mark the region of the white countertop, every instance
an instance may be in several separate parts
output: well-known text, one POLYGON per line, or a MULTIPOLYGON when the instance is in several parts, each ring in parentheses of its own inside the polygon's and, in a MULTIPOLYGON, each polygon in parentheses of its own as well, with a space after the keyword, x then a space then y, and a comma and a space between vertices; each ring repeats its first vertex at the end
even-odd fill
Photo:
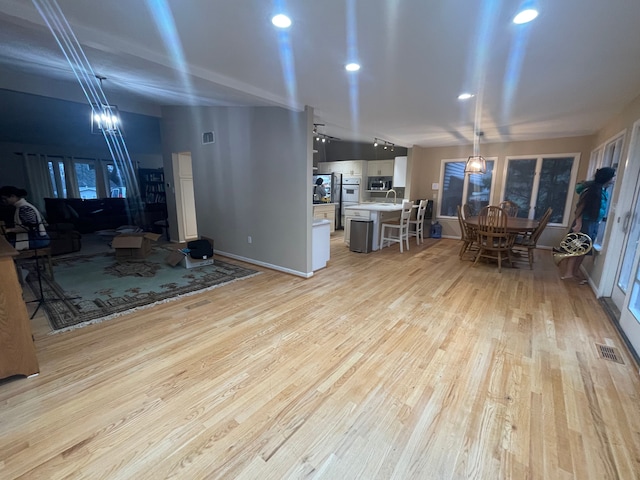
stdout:
POLYGON ((366 203, 351 205, 347 207, 345 205, 345 210, 352 209, 374 211, 380 212, 401 211, 402 209, 402 203, 398 203, 394 204, 392 203, 376 202, 374 203, 366 203))

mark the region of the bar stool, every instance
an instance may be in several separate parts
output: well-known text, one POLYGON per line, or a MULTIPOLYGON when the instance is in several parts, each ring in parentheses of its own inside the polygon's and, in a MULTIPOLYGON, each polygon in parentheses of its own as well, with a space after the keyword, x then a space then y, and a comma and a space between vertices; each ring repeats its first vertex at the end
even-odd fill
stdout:
POLYGON ((382 223, 381 249, 385 246, 385 241, 388 244, 395 242, 400 244, 400 252, 403 253, 403 241, 406 242, 406 247, 409 251, 409 222, 412 211, 413 203, 409 201, 404 201, 403 204, 400 218, 397 223, 382 223))
POLYGON ((417 211, 416 220, 410 219, 409 222, 409 231, 408 233, 409 237, 416 237, 416 244, 419 245, 424 242, 424 220, 426 212, 426 207, 427 203, 426 200, 420 200, 417 211), (411 227, 415 227, 412 229, 411 227))

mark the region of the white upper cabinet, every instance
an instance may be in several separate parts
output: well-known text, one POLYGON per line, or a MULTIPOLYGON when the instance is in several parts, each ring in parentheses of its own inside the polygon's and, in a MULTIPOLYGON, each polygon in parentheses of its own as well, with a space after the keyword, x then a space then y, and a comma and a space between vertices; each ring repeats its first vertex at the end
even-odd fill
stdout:
POLYGON ((361 176, 362 174, 364 161, 360 160, 350 160, 348 161, 343 161, 321 162, 318 163, 318 174, 340 173, 349 176, 361 176))
POLYGON ((345 164, 341 173, 344 175, 357 176, 362 176, 363 170, 363 165, 365 162, 361 160, 353 160, 349 161, 337 162, 345 164))
POLYGON ((393 173, 393 188, 402 188, 406 187, 407 175, 407 156, 399 156, 395 158, 393 173))
MULTIPOLYGON (((388 160, 377 160, 369 161, 367 167, 367 171, 368 177, 375 177, 388 176, 390 177, 394 175, 394 162, 393 158, 388 160)), ((394 184, 395 187, 395 181, 394 184)))
POLYGON ((335 162, 318 162, 317 166, 318 166, 317 174, 328 174, 334 172, 333 167, 333 163, 335 162))

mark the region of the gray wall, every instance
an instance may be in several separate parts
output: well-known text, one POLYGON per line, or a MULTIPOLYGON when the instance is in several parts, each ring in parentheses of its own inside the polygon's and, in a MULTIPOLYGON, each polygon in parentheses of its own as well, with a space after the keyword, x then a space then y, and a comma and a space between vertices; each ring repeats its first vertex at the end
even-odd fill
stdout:
MULTIPOLYGON (((165 175, 173 188, 172 153, 191 152, 193 169, 196 211, 199 235, 214 238, 216 251, 306 276, 311 270, 311 229, 312 221, 311 186, 312 164, 311 139, 313 111, 309 108, 304 112, 293 112, 277 107, 165 107, 162 111, 162 132, 165 175), (216 143, 209 145, 202 145, 202 132, 215 131, 216 143), (247 243, 247 236, 252 236, 252 244, 247 243)), ((172 238, 177 238, 175 200, 168 195, 168 205, 172 238)))

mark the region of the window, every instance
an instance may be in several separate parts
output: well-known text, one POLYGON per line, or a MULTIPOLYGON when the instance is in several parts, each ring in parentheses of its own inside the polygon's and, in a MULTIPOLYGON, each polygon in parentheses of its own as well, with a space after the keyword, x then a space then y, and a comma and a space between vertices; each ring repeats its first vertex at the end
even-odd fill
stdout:
POLYGON ((503 199, 515 202, 519 206, 518 217, 527 218, 540 218, 548 208, 552 208, 553 212, 550 219, 550 223, 568 225, 571 216, 570 207, 573 196, 573 189, 578 164, 579 154, 572 154, 568 155, 554 155, 518 157, 508 157, 503 199))
POLYGON ((68 198, 66 184, 65 165, 63 157, 47 156, 47 167, 54 196, 57 198, 68 198))
POLYGON ((74 167, 76 175, 77 184, 80 196, 83 199, 94 199, 98 198, 96 169, 95 168, 95 163, 91 161, 82 161, 74 160, 74 167))
MULTIPOLYGON (((624 142, 624 131, 592 152, 589 168, 589 180, 593 178, 597 169, 604 167, 609 167, 618 168, 624 142)), ((601 222, 598 229, 598 233, 594 242, 594 248, 601 251, 604 241, 604 235, 606 228, 606 222, 601 222)), ((613 185, 610 185, 607 190, 609 201, 607 214, 605 218, 608 218, 609 212, 611 208, 611 201, 613 193, 613 185)))
POLYGON ((118 198, 125 198, 126 196, 127 188, 126 187, 120 171, 113 162, 106 162, 105 166, 106 170, 106 174, 105 177, 108 184, 107 192, 108 196, 118 198))
POLYGON ((457 206, 466 203, 470 205, 473 212, 478 213, 482 208, 490 203, 491 193, 493 181, 494 160, 486 160, 487 172, 484 174, 473 174, 465 175, 464 171, 466 159, 462 160, 443 160, 442 175, 442 187, 439 200, 440 206, 439 216, 444 217, 457 217, 457 206))

